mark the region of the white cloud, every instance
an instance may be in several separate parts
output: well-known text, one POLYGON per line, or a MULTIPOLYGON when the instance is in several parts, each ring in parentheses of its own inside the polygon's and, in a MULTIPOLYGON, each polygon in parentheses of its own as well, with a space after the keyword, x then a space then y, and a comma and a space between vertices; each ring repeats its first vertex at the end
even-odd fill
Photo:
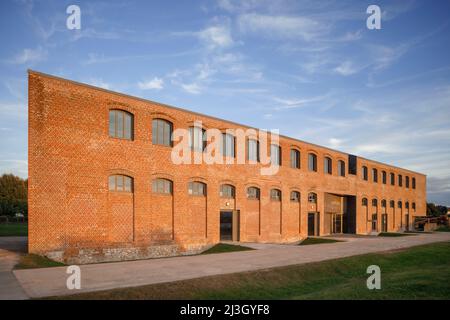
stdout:
POLYGON ((30 64, 41 61, 46 59, 47 55, 47 51, 45 50, 41 47, 37 47, 36 49, 30 49, 28 48, 24 49, 19 53, 12 59, 11 58, 10 63, 15 64, 30 64))
POLYGON ((211 26, 197 33, 200 40, 204 42, 209 49, 226 48, 232 46, 234 42, 232 38, 231 33, 229 27, 222 25, 217 25, 215 26, 211 26))
POLYGON ((252 13, 250 14, 244 14, 238 17, 238 23, 240 30, 244 33, 254 33, 260 36, 265 36, 279 38, 301 38, 306 41, 312 40, 325 33, 327 29, 325 24, 308 17, 299 16, 265 15, 252 13))
POLYGON ((140 82, 138 83, 138 87, 143 90, 160 90, 164 88, 164 80, 160 78, 156 77, 149 81, 140 82))
POLYGON ((351 61, 345 61, 342 63, 334 69, 335 72, 343 76, 348 76, 356 73, 359 71, 354 65, 351 61))
POLYGON ((110 84, 103 81, 103 79, 99 78, 91 78, 87 83, 94 86, 109 90, 111 90, 111 86, 110 84))
POLYGON ((181 84, 182 89, 191 94, 200 94, 202 90, 200 86, 196 83, 192 83, 188 84, 181 84))

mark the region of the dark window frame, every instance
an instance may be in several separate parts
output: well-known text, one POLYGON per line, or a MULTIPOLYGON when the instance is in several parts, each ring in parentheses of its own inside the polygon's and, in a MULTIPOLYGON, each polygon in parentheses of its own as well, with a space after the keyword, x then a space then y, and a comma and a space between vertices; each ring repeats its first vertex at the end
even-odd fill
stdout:
POLYGON ((128 111, 120 109, 110 109, 108 114, 108 118, 109 124, 108 131, 109 137, 119 139, 133 141, 134 139, 134 114, 128 111), (127 134, 127 120, 129 120, 129 131, 127 134), (113 115, 113 119, 111 118, 113 115), (113 120, 113 122, 110 121, 113 120))

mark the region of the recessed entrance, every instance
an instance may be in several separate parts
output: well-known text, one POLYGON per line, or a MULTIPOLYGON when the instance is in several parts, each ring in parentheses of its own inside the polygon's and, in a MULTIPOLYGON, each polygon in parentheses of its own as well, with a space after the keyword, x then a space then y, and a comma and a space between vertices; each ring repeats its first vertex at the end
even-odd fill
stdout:
POLYGON ((387 232, 388 220, 387 214, 382 214, 382 232, 387 232))
POLYGON ((375 232, 377 231, 377 224, 378 220, 377 218, 377 214, 372 214, 372 231, 375 232))
POLYGON ((220 211, 220 241, 239 241, 239 210, 234 210, 232 211, 220 211))
POLYGON ((317 212, 311 212, 309 213, 308 214, 308 236, 318 236, 319 234, 319 213, 317 212))

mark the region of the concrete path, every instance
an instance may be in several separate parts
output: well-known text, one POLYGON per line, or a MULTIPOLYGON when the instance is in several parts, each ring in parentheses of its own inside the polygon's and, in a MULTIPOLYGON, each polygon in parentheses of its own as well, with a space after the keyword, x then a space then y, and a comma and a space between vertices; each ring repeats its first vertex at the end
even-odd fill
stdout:
POLYGON ((67 290, 66 285, 66 267, 26 270, 19 270, 13 271, 26 292, 31 297, 38 297, 55 296, 125 287, 129 287, 182 280, 214 275, 239 272, 319 261, 368 253, 399 249, 435 242, 450 241, 450 233, 441 233, 425 234, 393 238, 381 237, 349 238, 344 242, 303 246, 287 245, 267 246, 257 250, 216 254, 166 258, 124 262, 81 265, 81 290, 67 290))
POLYGON ((20 254, 26 253, 27 243, 27 237, 0 237, 0 300, 7 300, 28 299, 28 297, 23 290, 13 273, 12 270, 19 260, 20 254))

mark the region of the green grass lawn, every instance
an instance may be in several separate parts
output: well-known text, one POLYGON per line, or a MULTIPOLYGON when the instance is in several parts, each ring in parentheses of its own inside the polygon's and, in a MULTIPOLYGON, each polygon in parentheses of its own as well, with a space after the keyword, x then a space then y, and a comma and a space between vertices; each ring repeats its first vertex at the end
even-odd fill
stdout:
POLYGON ((394 237, 411 236, 416 234, 414 233, 406 233, 388 232, 382 232, 377 235, 380 237, 394 237))
POLYGON ((15 269, 23 269, 42 268, 64 266, 65 264, 58 262, 52 260, 45 257, 33 254, 25 254, 27 255, 22 255, 19 262, 15 267, 15 269))
POLYGON ((442 232, 450 232, 450 227, 448 226, 440 226, 440 227, 435 230, 435 231, 442 232))
POLYGON ((27 223, 1 223, 0 226, 0 236, 27 236, 28 234, 28 227, 27 223))
POLYGON ((333 239, 321 238, 314 238, 308 237, 300 243, 298 244, 301 245, 306 245, 321 244, 328 243, 343 242, 338 240, 333 239))
POLYGON ((276 268, 257 271, 200 278, 175 282, 81 294, 65 297, 59 297, 59 299, 450 299, 450 242, 420 246, 398 251, 357 256, 314 263, 276 268), (366 270, 369 265, 378 265, 381 269, 381 290, 368 290, 366 286, 367 275, 366 270))
POLYGON ((254 249, 247 247, 238 245, 234 245, 230 244, 218 243, 220 244, 215 245, 209 249, 203 252, 202 253, 202 254, 206 254, 221 253, 228 252, 241 251, 254 250, 254 249))

